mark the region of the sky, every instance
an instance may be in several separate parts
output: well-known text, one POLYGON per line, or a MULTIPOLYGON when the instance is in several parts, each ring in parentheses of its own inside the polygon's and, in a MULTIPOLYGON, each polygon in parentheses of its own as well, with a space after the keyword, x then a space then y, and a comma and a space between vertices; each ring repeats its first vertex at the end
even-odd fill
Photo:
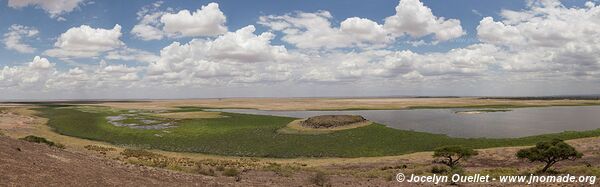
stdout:
POLYGON ((505 0, 501 1, 455 0, 451 1, 429 0, 320 1, 316 0, 191 1, 93 0, 0 0, 0 100, 95 99, 145 99, 255 97, 338 97, 385 96, 517 96, 584 95, 600 93, 600 2, 596 0, 505 0))

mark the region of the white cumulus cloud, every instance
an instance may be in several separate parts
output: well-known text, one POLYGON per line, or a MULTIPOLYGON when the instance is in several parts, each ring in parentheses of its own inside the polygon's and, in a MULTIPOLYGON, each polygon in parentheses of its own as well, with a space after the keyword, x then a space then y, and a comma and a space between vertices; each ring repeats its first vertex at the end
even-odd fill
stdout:
POLYGON ((12 8, 21 8, 29 6, 33 6, 37 8, 43 9, 45 11, 53 18, 65 20, 61 17, 59 17, 63 14, 68 13, 72 11, 85 1, 83 0, 8 0, 8 6, 12 8))
POLYGON ((263 16, 259 18, 259 24, 265 25, 274 30, 282 32, 284 35, 281 39, 300 48, 334 48, 358 46, 365 46, 385 44, 392 40, 384 30, 382 26, 375 22, 368 19, 355 17, 349 18, 341 22, 340 27, 334 27, 331 22, 332 16, 328 11, 321 11, 314 13, 310 13, 300 12, 278 16, 273 15, 263 16))
POLYGON ((148 68, 147 74, 149 79, 160 81, 165 84, 182 85, 230 83, 239 82, 252 82, 285 80, 287 73, 287 68, 285 64, 277 64, 286 62, 291 63, 294 61, 295 57, 291 54, 282 46, 271 45, 274 34, 267 32, 258 35, 254 34, 255 27, 251 25, 233 32, 229 32, 214 39, 195 39, 186 44, 182 44, 175 42, 161 50, 160 59, 155 63, 151 63, 148 68))
POLYGON ((0 90, 4 89, 13 88, 20 89, 45 88, 45 84, 52 75, 56 73, 55 64, 49 62, 46 58, 42 58, 36 55, 33 60, 25 65, 15 66, 4 66, 0 71, 0 90))
POLYGON ((121 34, 121 26, 117 24, 111 29, 95 28, 85 25, 68 29, 66 32, 61 34, 55 43, 53 49, 46 50, 44 54, 49 56, 61 58, 69 58, 96 57, 100 55, 100 53, 112 50, 124 46, 124 43, 120 40, 121 34))
POLYGON ((396 14, 385 19, 384 28, 396 35, 402 35, 407 34, 413 37, 422 37, 433 33, 435 37, 438 41, 445 41, 451 39, 457 38, 465 34, 465 32, 462 28, 458 19, 446 19, 442 17, 438 17, 433 14, 430 8, 426 7, 423 3, 418 0, 400 0, 399 4, 395 7, 396 14))
POLYGON ((36 36, 40 33, 39 32, 36 28, 24 26, 22 25, 14 24, 9 27, 8 32, 4 34, 3 42, 5 46, 6 49, 14 50, 19 52, 22 53, 33 53, 36 49, 33 47, 27 44, 23 43, 23 39, 26 38, 31 38, 36 36))
POLYGON ((502 19, 496 21, 490 17, 483 18, 477 28, 478 38, 483 42, 505 47, 508 54, 500 66, 507 71, 521 71, 543 73, 547 75, 569 75, 575 77, 582 77, 593 78, 600 71, 600 21, 600 7, 586 2, 586 7, 566 7, 558 1, 550 0, 543 1, 532 1, 529 5, 528 9, 520 11, 506 10, 501 11, 502 19))
POLYGON ((132 34, 141 39, 146 40, 159 40, 166 36, 169 37, 187 37, 210 36, 216 36, 227 32, 226 17, 219 7, 219 3, 210 3, 193 12, 185 9, 172 14, 167 11, 160 11, 159 7, 163 4, 159 2, 142 8, 138 13, 138 17, 139 23, 135 25, 131 32, 132 34))
POLYGON ((290 14, 261 16, 258 23, 262 25, 266 26, 275 31, 280 31, 283 35, 282 40, 294 45, 299 48, 325 48, 330 49, 337 48, 354 47, 373 48, 382 47, 390 44, 397 38, 405 35, 409 35, 415 38, 423 37, 432 34, 435 36, 436 41, 444 41, 460 37, 465 34, 458 19, 448 19, 434 16, 431 10, 418 0, 401 0, 396 8, 396 14, 386 18, 384 23, 380 24, 369 19, 356 17, 351 17, 344 20, 340 23, 339 27, 334 26, 332 23, 333 16, 327 11, 319 11, 314 13, 298 12, 290 14))

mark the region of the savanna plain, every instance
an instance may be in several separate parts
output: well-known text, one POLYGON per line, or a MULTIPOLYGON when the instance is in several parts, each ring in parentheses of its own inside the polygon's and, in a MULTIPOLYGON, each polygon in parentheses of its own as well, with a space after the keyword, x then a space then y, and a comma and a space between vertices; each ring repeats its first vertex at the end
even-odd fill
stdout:
MULTIPOLYGON (((149 185, 284 186, 391 186, 408 185, 396 182, 396 173, 423 175, 480 174, 495 176, 540 174, 555 175, 581 175, 600 176, 600 128, 580 131, 564 131, 513 138, 459 137, 390 127, 366 119, 346 126, 311 129, 300 119, 292 117, 223 112, 215 109, 254 109, 266 111, 293 111, 411 110, 459 108, 465 111, 454 115, 476 115, 480 113, 507 112, 517 108, 570 106, 581 107, 600 105, 600 99, 538 99, 482 98, 471 97, 467 98, 246 98, 167 100, 23 102, 0 104, 1 159, 0 167, 5 173, 0 180, 9 185, 65 184, 65 177, 85 184, 112 185, 118 184, 149 185), (544 164, 517 157, 518 152, 540 143, 559 139, 582 154, 576 159, 558 162, 546 171, 544 164), (449 164, 439 155, 443 147, 456 147, 473 151, 478 154, 464 154, 465 158, 455 165, 449 164), (54 172, 44 172, 27 169, 34 167, 54 172)), ((410 185, 434 185, 429 183, 416 183, 410 185)), ((479 185, 469 183, 458 185, 479 185)))

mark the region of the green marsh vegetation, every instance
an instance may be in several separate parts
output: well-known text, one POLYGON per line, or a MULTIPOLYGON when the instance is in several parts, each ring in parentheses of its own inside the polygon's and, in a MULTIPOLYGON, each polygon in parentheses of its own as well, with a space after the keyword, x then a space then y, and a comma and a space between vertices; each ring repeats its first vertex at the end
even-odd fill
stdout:
MULTIPOLYGON (((102 141, 118 145, 143 149, 156 149, 179 152, 193 152, 222 155, 289 158, 296 157, 360 157, 397 155, 423 151, 431 151, 439 147, 450 145, 457 145, 469 147, 476 149, 494 147, 533 145, 537 142, 556 138, 564 140, 587 137, 600 136, 600 129, 580 132, 566 132, 519 138, 498 139, 478 138, 453 138, 445 135, 394 129, 378 124, 374 124, 358 128, 339 131, 332 133, 315 135, 289 134, 278 133, 277 130, 283 128, 296 118, 230 113, 222 113, 223 118, 194 119, 178 119, 173 127, 164 129, 139 129, 115 126, 109 123, 105 117, 123 114, 129 112, 111 109, 82 110, 76 107, 55 106, 49 105, 38 109, 41 113, 42 117, 49 118, 48 124, 55 131, 62 134, 87 139, 102 141)), ((181 112, 202 111, 202 108, 186 107, 179 109, 164 112, 181 112)))

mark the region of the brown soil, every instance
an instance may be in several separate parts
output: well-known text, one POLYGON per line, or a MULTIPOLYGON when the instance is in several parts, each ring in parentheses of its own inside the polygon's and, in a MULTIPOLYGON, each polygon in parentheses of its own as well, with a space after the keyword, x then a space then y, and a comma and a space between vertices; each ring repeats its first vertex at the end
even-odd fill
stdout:
POLYGON ((123 164, 115 161, 103 159, 96 157, 75 153, 51 147, 41 144, 37 144, 13 139, 6 137, 0 137, 0 171, 2 171, 0 178, 2 185, 13 186, 85 186, 89 185, 100 186, 137 186, 160 185, 170 186, 183 185, 202 185, 221 184, 209 177, 171 172, 164 170, 123 164))
MULTIPOLYGON (((6 137, 0 137, 0 186, 314 186, 311 178, 315 173, 311 171, 299 171, 285 176, 271 171, 251 170, 245 171, 238 177, 216 176, 208 176, 197 174, 191 174, 135 165, 82 153, 65 150, 6 137)), ((327 176, 328 183, 338 186, 365 186, 374 185, 379 186, 392 183, 383 179, 366 179, 349 176, 327 176)))
POLYGON ((323 115, 319 116, 316 116, 308 118, 307 119, 302 121, 301 124, 302 126, 310 128, 315 128, 319 129, 324 128, 334 128, 352 124, 367 121, 364 117, 356 115, 323 115))

